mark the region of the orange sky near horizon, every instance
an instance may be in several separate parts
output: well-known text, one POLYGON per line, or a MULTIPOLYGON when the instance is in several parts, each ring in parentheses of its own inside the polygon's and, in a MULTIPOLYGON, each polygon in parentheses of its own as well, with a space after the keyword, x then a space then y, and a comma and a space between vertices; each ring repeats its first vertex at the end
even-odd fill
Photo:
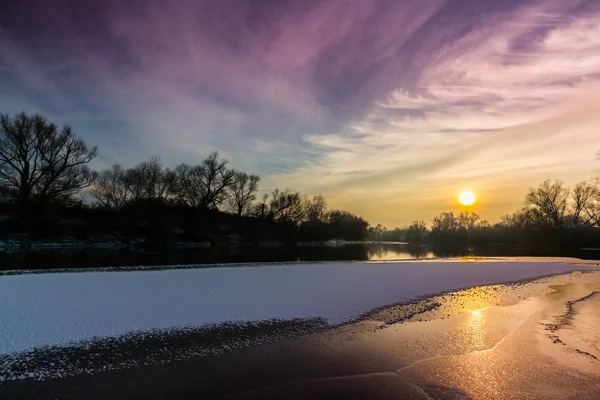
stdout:
POLYGON ((169 169, 181 163, 197 164, 215 150, 236 169, 261 176, 258 198, 276 188, 324 195, 331 208, 341 208, 389 228, 404 226, 415 220, 430 221, 442 211, 459 211, 458 193, 469 188, 479 198, 473 210, 491 223, 520 207, 528 189, 547 179, 560 179, 570 186, 593 177, 600 145, 600 1, 580 0, 457 1, 447 0, 395 1, 353 0, 113 1, 89 1, 82 2, 37 2, 37 7, 25 7, 19 2, 8 2, 0 17, 0 112, 11 114, 20 112, 39 113, 58 125, 67 124, 90 145, 99 145, 99 154, 90 167, 99 170, 118 163, 128 168, 156 154, 169 169))

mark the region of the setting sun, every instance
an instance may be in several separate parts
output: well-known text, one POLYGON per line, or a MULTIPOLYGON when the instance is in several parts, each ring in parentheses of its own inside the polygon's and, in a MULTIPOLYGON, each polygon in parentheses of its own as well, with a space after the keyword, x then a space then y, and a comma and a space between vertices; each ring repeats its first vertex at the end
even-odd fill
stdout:
POLYGON ((476 200, 475 195, 470 191, 465 191, 460 193, 459 198, 459 203, 465 206, 469 206, 474 204, 476 200))

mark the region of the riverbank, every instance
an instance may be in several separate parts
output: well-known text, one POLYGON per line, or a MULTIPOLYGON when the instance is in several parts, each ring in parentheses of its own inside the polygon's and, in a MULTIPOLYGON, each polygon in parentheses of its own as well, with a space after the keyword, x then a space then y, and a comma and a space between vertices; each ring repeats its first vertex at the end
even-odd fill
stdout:
POLYGON ((218 398, 224 396, 232 398, 322 398, 342 395, 348 398, 506 398, 594 398, 600 394, 598 361, 584 353, 595 355, 594 343, 598 343, 597 315, 594 306, 600 286, 600 272, 575 272, 518 283, 482 286, 447 293, 410 303, 378 309, 353 322, 303 335, 207 356, 175 360, 157 365, 139 365, 129 368, 41 381, 23 379, 0 384, 2 398, 218 398))
POLYGON ((0 271, 18 270, 22 271, 79 270, 107 269, 107 267, 128 268, 142 266, 158 268, 175 265, 188 266, 227 264, 245 264, 305 262, 364 261, 375 259, 414 259, 434 256, 426 248, 400 244, 353 243, 339 246, 308 246, 288 245, 281 247, 266 246, 260 247, 245 246, 231 247, 182 247, 178 248, 140 247, 131 248, 125 247, 67 247, 24 249, 14 247, 0 250, 0 271))
MULTIPOLYGON (((195 242, 185 241, 181 241, 167 242, 159 244, 142 239, 126 240, 119 240, 112 238, 100 238, 93 240, 81 240, 65 238, 53 240, 28 240, 12 239, 0 240, 0 250, 19 250, 23 251, 45 249, 94 248, 113 248, 117 249, 122 248, 145 248, 150 247, 157 248, 179 248, 183 249, 190 248, 199 248, 226 247, 230 248, 241 247, 276 248, 285 246, 286 243, 279 241, 267 241, 245 242, 237 240, 224 240, 213 243, 208 241, 195 242)), ((320 241, 297 241, 286 244, 301 247, 339 247, 351 245, 368 244, 410 244, 406 242, 374 241, 369 240, 357 241, 352 241, 337 239, 320 241)), ((421 245, 417 243, 416 246, 421 245)))

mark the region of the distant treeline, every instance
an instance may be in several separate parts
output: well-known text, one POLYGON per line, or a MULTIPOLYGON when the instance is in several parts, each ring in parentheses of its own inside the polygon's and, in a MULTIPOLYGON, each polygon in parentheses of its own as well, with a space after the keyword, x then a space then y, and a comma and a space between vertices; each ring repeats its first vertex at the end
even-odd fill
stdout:
POLYGON ((445 212, 434 218, 430 230, 423 221, 416 221, 408 227, 389 230, 380 225, 369 228, 369 237, 373 240, 402 241, 417 243, 430 243, 439 248, 464 248, 468 246, 488 246, 498 244, 554 249, 572 249, 584 247, 600 248, 600 189, 596 179, 576 184, 572 189, 565 186, 563 182, 546 180, 534 188, 530 188, 520 209, 512 214, 503 215, 498 223, 492 224, 484 220, 476 213, 467 211, 459 213, 445 212))
POLYGON ((116 165, 101 171, 93 171, 87 165, 98 155, 98 148, 89 146, 67 126, 60 128, 41 116, 22 113, 15 116, 0 114, 0 206, 7 217, 0 224, 1 233, 8 239, 18 235, 23 239, 70 238, 77 240, 117 240, 127 242, 140 241, 165 244, 182 241, 219 243, 225 241, 263 242, 268 241, 316 241, 332 239, 363 240, 367 237, 368 222, 344 210, 329 210, 323 196, 307 197, 296 191, 276 189, 258 198, 260 177, 234 168, 215 151, 195 165, 181 164, 172 169, 164 168, 159 157, 153 157, 129 169, 116 165))
POLYGON ((0 239, 70 239, 86 241, 116 240, 127 243, 135 242, 167 244, 179 242, 272 242, 322 241, 332 239, 352 240, 403 241, 414 243, 430 243, 439 248, 457 249, 498 244, 522 246, 564 248, 571 247, 600 247, 600 191, 597 179, 579 183, 572 190, 559 181, 545 181, 528 192, 521 208, 492 225, 473 212, 444 212, 434 218, 430 228, 424 221, 416 221, 408 227, 389 230, 380 225, 372 227, 362 218, 346 211, 329 209, 323 196, 307 197, 296 191, 276 189, 258 198, 260 177, 237 170, 215 152, 196 164, 181 164, 172 169, 163 167, 159 157, 153 157, 131 168, 115 165, 102 171, 92 171, 88 165, 98 154, 98 148, 89 146, 67 126, 59 127, 40 116, 21 113, 13 116, 0 113, 0 239))

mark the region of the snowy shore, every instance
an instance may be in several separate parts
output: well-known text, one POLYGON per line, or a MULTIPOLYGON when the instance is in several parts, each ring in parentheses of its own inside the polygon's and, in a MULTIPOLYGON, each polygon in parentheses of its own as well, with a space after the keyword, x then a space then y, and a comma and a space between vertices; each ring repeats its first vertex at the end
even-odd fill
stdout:
POLYGON ((48 346, 66 345, 94 338, 107 338, 135 332, 213 325, 218 323, 321 318, 334 325, 354 319, 373 309, 443 292, 474 286, 531 279, 543 276, 590 268, 567 263, 505 262, 472 263, 466 262, 399 262, 395 263, 324 263, 276 265, 228 268, 158 270, 154 271, 98 272, 8 275, 0 277, 0 354, 8 354, 48 346))

